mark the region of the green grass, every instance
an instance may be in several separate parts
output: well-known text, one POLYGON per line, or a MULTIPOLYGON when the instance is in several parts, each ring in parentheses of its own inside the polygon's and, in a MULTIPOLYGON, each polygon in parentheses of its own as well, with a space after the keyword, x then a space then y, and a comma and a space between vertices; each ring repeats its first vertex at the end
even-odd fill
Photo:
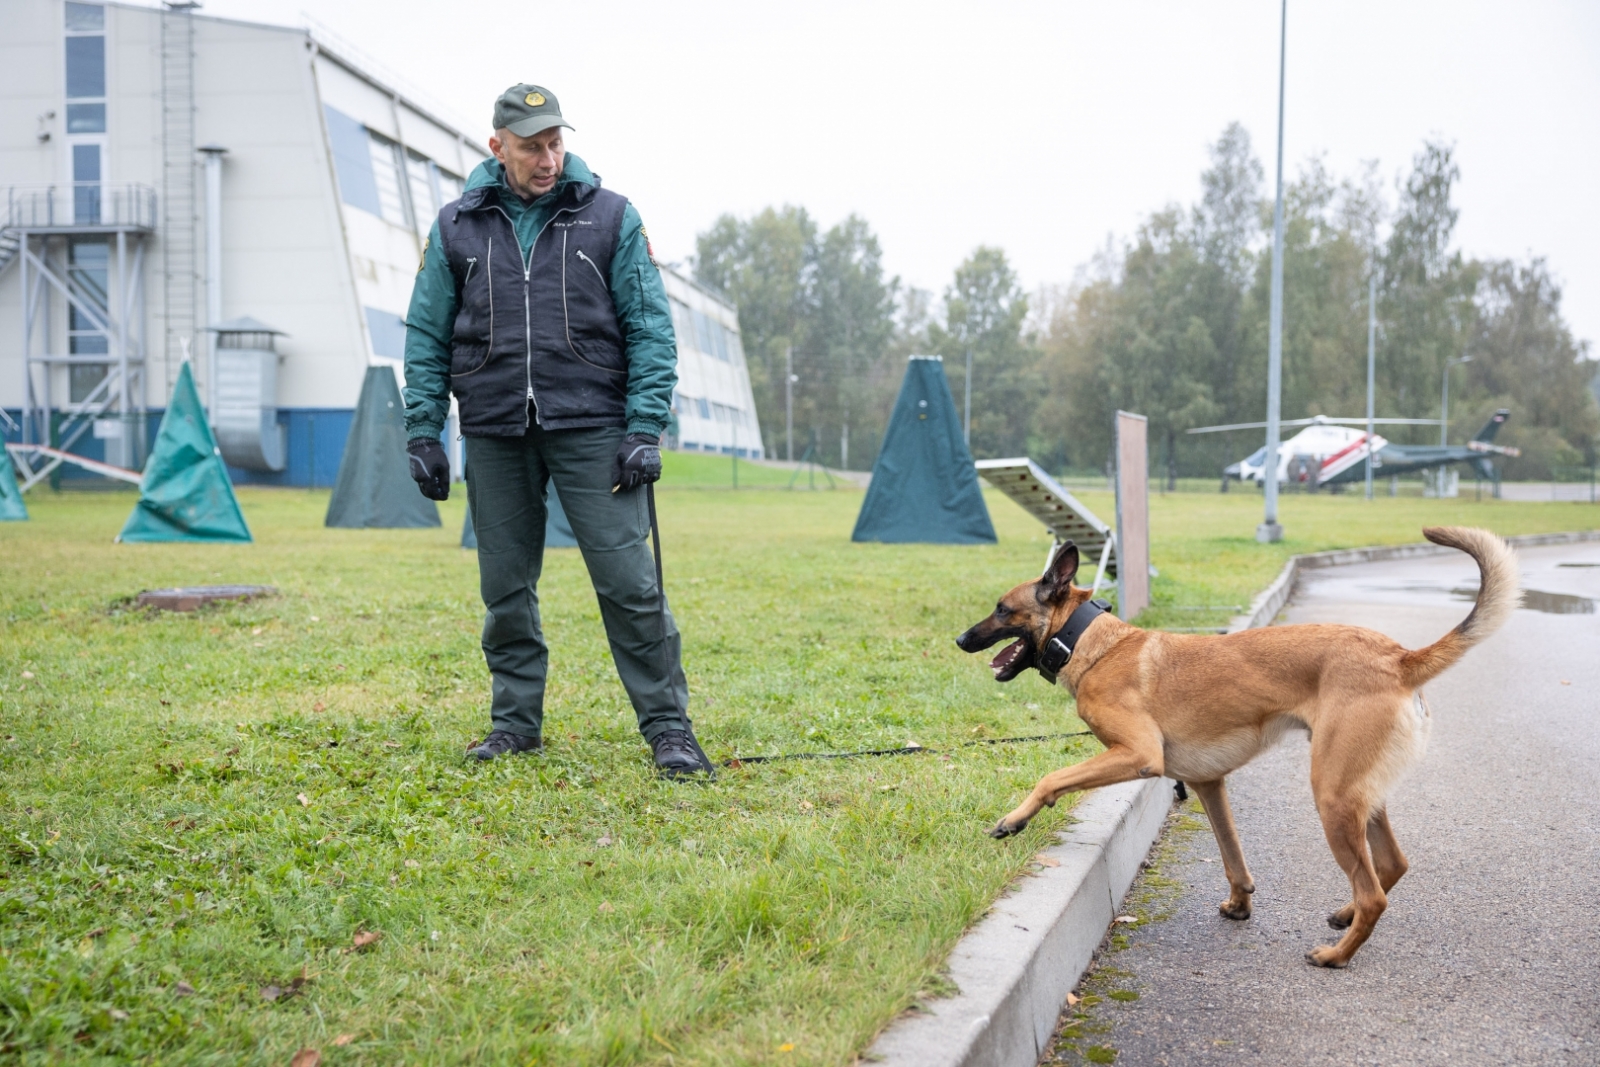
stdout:
MULTIPOLYGON (((901 1009, 946 987, 938 972, 949 947, 1063 821, 1061 808, 1004 844, 981 835, 1041 773, 1095 751, 1090 741, 971 747, 941 756, 745 766, 706 786, 657 781, 614 672, 578 552, 552 551, 540 591, 552 657, 545 754, 467 767, 460 753, 487 725, 474 557, 457 549, 463 502, 445 504, 440 531, 325 530, 325 492, 241 490, 254 546, 112 545, 133 498, 126 494, 32 494, 33 521, 0 529, 0 1051, 22 1062, 86 1059, 283 1064, 298 1047, 322 1048, 325 1063, 846 1064, 901 1009), (144 588, 223 581, 275 584, 279 597, 187 615, 130 611, 126 598, 144 588), (384 935, 364 951, 345 951, 363 930, 384 935)), ((949 640, 1044 561, 1045 534, 1015 507, 990 496, 1000 544, 974 548, 849 544, 860 492, 734 493, 711 488, 728 459, 672 456, 660 501, 668 588, 683 631, 697 726, 713 756, 919 744, 944 750, 978 738, 1080 729, 1065 694, 1030 676, 1003 688, 949 640)), ((1285 497, 1286 545, 1255 545, 1259 497, 1154 497, 1156 622, 1199 625, 1180 605, 1246 602, 1293 550, 1414 539, 1425 521, 1473 521, 1507 532, 1596 526, 1594 507, 1285 497)))

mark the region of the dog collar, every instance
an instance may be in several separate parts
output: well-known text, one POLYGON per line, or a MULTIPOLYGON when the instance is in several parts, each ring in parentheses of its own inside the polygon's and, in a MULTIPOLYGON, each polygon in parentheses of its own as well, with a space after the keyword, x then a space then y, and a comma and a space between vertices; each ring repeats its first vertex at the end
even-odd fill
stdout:
POLYGON ((1039 669, 1051 675, 1057 674, 1072 658, 1076 645, 1089 626, 1102 614, 1111 610, 1111 604, 1103 599, 1093 599, 1079 606, 1069 617, 1063 627, 1048 639, 1038 658, 1039 669))

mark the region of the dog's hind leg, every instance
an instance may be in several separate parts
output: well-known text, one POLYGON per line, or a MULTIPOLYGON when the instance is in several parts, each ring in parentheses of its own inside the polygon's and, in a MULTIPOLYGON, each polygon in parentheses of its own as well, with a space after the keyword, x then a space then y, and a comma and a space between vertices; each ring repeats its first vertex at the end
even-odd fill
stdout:
MULTIPOLYGON (((1385 810, 1380 807, 1369 820, 1366 835, 1375 870, 1382 890, 1387 894, 1408 870, 1408 863, 1395 838, 1385 810)), ((1328 917, 1329 925, 1335 929, 1343 930, 1350 926, 1355 914, 1355 905, 1351 903, 1328 917)))
POLYGON ((1387 896, 1380 882, 1367 844, 1366 829, 1369 814, 1364 803, 1353 797, 1318 795, 1316 799, 1326 838, 1336 860, 1349 879, 1353 898, 1353 911, 1349 927, 1337 944, 1320 946, 1307 953, 1307 960, 1315 966, 1343 968, 1370 936, 1377 921, 1387 907, 1387 896))
POLYGON ((1219 848, 1230 887, 1230 896, 1219 907, 1220 913, 1227 918, 1239 920, 1249 919, 1251 912, 1251 896, 1255 889, 1252 877, 1247 867, 1231 811, 1223 778, 1214 781, 1188 783, 1196 792, 1211 824, 1219 848))

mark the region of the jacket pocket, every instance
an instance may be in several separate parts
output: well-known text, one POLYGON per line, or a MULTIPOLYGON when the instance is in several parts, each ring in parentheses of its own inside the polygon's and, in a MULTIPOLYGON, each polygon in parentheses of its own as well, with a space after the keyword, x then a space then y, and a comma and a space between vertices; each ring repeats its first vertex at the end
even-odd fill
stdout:
MULTIPOLYGON (((582 333, 575 340, 572 323, 575 303, 590 318, 602 307, 614 316, 609 290, 597 264, 580 248, 574 253, 568 252, 568 231, 564 230, 561 279, 564 331, 569 351, 580 362, 610 375, 626 376, 626 367, 621 351, 608 344, 600 345, 605 353, 596 352, 582 333), (587 279, 592 277, 599 285, 599 293, 594 293, 592 285, 587 279), (584 348, 578 347, 581 339, 584 348)), ((584 321, 584 315, 580 314, 579 321, 584 321)))
POLYGON ((452 346, 451 373, 452 380, 469 377, 482 371, 489 362, 490 345, 465 342, 457 342, 452 346))

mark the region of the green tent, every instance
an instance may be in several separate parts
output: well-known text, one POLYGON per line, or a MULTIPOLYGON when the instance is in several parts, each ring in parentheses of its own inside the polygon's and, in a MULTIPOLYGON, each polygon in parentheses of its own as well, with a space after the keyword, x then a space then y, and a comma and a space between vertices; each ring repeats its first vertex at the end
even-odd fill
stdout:
POLYGON ((983 498, 973 460, 967 447, 940 356, 912 356, 851 538, 855 541, 967 544, 997 541, 983 498))
POLYGON ((27 510, 16 481, 14 466, 8 451, 0 441, 0 521, 26 521, 29 517, 27 510))
MULTIPOLYGON (((577 547, 577 542, 558 495, 553 481, 547 483, 546 501, 547 519, 545 544, 547 548, 577 547)), ((470 504, 465 516, 461 542, 461 548, 475 550, 478 546, 470 504)))
POLYGON ((188 362, 184 362, 143 473, 140 498, 118 537, 118 542, 252 542, 252 537, 239 508, 227 470, 206 419, 188 362))
POLYGON ((435 502, 421 495, 416 482, 410 477, 403 403, 392 368, 386 365, 368 368, 327 511, 324 525, 343 528, 408 528, 439 527, 441 523, 435 502))

